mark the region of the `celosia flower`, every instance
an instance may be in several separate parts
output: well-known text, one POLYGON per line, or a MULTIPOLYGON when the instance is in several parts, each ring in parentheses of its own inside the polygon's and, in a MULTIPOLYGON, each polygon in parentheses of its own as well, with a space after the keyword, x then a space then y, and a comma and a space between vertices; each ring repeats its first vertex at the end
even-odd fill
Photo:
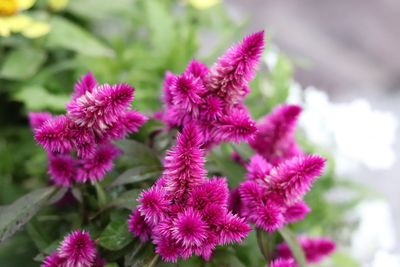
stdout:
POLYGON ((294 105, 282 105, 274 109, 272 113, 263 118, 257 125, 257 132, 254 138, 249 142, 252 147, 258 154, 262 156, 270 163, 275 165, 282 161, 293 157, 302 153, 296 142, 294 134, 298 117, 301 111, 301 107, 294 105))
POLYGON ((259 32, 246 37, 242 42, 235 45, 224 54, 210 70, 203 64, 195 60, 190 62, 183 74, 177 75, 167 72, 165 76, 163 92, 164 96, 163 100, 165 109, 161 118, 168 126, 181 128, 188 123, 195 123, 199 128, 204 142, 202 147, 207 148, 220 143, 229 141, 238 142, 243 140, 247 141, 251 139, 257 129, 255 123, 251 118, 243 103, 244 98, 249 91, 248 83, 254 76, 257 65, 264 47, 264 32, 259 32))
POLYGON ((47 112, 30 112, 29 111, 28 116, 30 127, 34 130, 40 128, 44 123, 52 118, 52 114, 47 112))
POLYGON ((49 162, 49 166, 48 171, 54 184, 61 186, 68 187, 72 184, 77 174, 77 168, 78 164, 74 158, 70 155, 50 154, 48 158, 49 162))
POLYGON ((82 182, 91 181, 93 184, 103 178, 106 173, 112 169, 113 165, 113 160, 122 152, 118 148, 111 144, 103 144, 99 145, 94 153, 94 155, 88 158, 80 160, 80 166, 78 170, 77 177, 76 176, 77 181, 82 182))
POLYGON ((94 241, 91 238, 88 232, 79 230, 76 230, 67 235, 61 243, 57 251, 46 257, 41 267, 101 267, 105 265, 104 259, 103 261, 97 252, 94 241))
MULTIPOLYGON (((331 254, 335 251, 336 247, 335 242, 327 238, 316 238, 300 237, 298 239, 301 246, 304 252, 306 259, 308 263, 318 263, 331 254)), ((282 243, 277 246, 277 251, 278 257, 288 259, 293 258, 292 252, 289 247, 286 243, 282 243)))
POLYGON ((72 99, 67 105, 67 115, 52 116, 48 113, 29 113, 30 122, 35 134, 35 139, 51 156, 49 160, 49 172, 53 180, 57 185, 68 186, 74 181, 81 182, 89 181, 94 183, 102 179, 113 167, 113 160, 120 154, 120 150, 111 144, 111 141, 123 138, 130 133, 137 132, 147 119, 144 115, 135 110, 130 110, 130 104, 133 99, 133 88, 126 84, 108 85, 99 85, 90 71, 76 83, 72 99))
POLYGON ((65 261, 65 259, 61 258, 58 253, 59 252, 55 252, 50 255, 46 257, 41 267, 61 267, 65 261))
POLYGON ((271 262, 270 267, 296 267, 298 266, 294 259, 287 259, 279 258, 271 262))
POLYGON ((45 35, 49 32, 50 28, 49 24, 35 19, 21 12, 31 8, 35 4, 36 0, 2 0, 0 3, 0 36, 6 37, 13 33, 20 33, 24 36, 30 38, 36 38, 45 35))
POLYGON ((322 172, 324 166, 325 160, 318 156, 311 155, 297 156, 291 159, 285 161, 274 167, 269 164, 259 155, 255 155, 250 159, 250 163, 247 166, 247 181, 240 184, 238 190, 240 198, 236 198, 237 211, 249 221, 265 231, 272 232, 280 228, 285 224, 295 222, 303 219, 310 210, 306 204, 301 200, 305 193, 311 188, 312 184, 322 172))
POLYGON ((145 217, 140 214, 139 210, 135 209, 132 213, 129 218, 128 223, 128 230, 136 236, 140 238, 142 242, 143 242, 147 241, 150 237, 151 233, 151 229, 149 225, 145 222, 145 217))
POLYGON ((58 253, 60 257, 65 259, 65 266, 90 266, 94 263, 96 256, 96 248, 94 243, 91 239, 89 233, 85 231, 80 231, 78 230, 71 233, 65 237, 58 249, 58 253))
POLYGON ((245 238, 250 229, 243 219, 228 211, 228 190, 225 178, 217 178, 207 179, 206 175, 204 154, 202 148, 202 139, 199 131, 195 125, 189 123, 177 138, 177 145, 169 151, 164 161, 164 173, 152 188, 143 192, 139 198, 140 203, 129 219, 129 230, 136 236, 146 241, 149 236, 156 247, 156 252, 161 255, 163 260, 173 262, 177 261, 179 257, 186 259, 195 254, 208 260, 216 246, 234 242, 239 242, 245 238))

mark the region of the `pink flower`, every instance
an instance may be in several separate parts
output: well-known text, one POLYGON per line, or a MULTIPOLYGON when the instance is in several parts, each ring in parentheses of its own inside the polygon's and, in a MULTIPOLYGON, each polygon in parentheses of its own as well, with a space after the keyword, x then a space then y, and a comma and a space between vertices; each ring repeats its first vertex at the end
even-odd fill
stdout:
POLYGON ((97 252, 95 245, 88 232, 84 231, 76 230, 71 233, 65 237, 57 251, 60 258, 63 258, 65 261, 63 266, 85 267, 91 267, 95 261, 97 252))
POLYGON ((205 163, 203 150, 200 147, 202 141, 198 129, 190 123, 177 138, 177 143, 176 147, 169 151, 165 157, 164 172, 165 181, 166 185, 165 189, 170 192, 174 192, 174 198, 179 199, 185 199, 190 190, 201 183, 205 178, 205 170, 204 165, 205 163))
POLYGON ((266 159, 270 163, 275 165, 285 160, 302 153, 296 142, 294 135, 298 117, 301 111, 301 107, 294 105, 281 105, 274 109, 272 113, 263 118, 257 126, 258 131, 254 138, 250 142, 250 144, 255 151, 266 159))
POLYGON ((90 127, 100 136, 102 136, 110 125, 118 120, 120 113, 129 108, 130 103, 132 102, 134 89, 127 84, 123 84, 111 85, 105 84, 97 86, 91 91, 86 91, 83 95, 67 104, 67 113, 73 122, 82 127, 90 127))
POLYGON ((47 112, 29 112, 28 115, 29 122, 30 126, 32 129, 34 131, 42 126, 44 123, 52 118, 52 114, 47 112))
POLYGON ((236 103, 242 99, 246 94, 247 83, 255 76, 255 71, 264 49, 264 32, 262 31, 253 34, 244 38, 242 42, 231 47, 224 55, 219 58, 217 62, 212 68, 209 75, 207 76, 206 81, 207 87, 217 95, 230 103, 236 103))
POLYGON ((35 139, 43 148, 49 152, 62 153, 68 153, 72 150, 73 146, 72 140, 69 137, 70 134, 68 126, 69 120, 66 116, 62 115, 54 118, 45 122, 41 127, 36 129, 35 134, 35 139))
POLYGON ((58 254, 58 252, 53 252, 51 255, 47 256, 41 266, 42 267, 59 267, 64 266, 65 259, 61 258, 58 254))
POLYGON ((49 172, 56 185, 68 186, 73 182, 83 182, 90 181, 94 183, 102 179, 113 167, 113 161, 120 153, 119 149, 111 145, 111 141, 126 137, 130 133, 136 132, 148 120, 144 115, 135 110, 130 109, 130 105, 133 99, 134 88, 126 84, 108 85, 110 84, 98 85, 93 75, 89 72, 76 83, 72 99, 67 105, 67 114, 54 117, 47 113, 30 113, 29 117, 35 134, 35 140, 54 158, 49 158, 49 172), (62 167, 61 161, 65 162, 65 167, 62 167))
POLYGON ((311 209, 304 201, 300 201, 296 203, 295 203, 292 205, 288 206, 284 214, 285 220, 288 223, 292 223, 303 220, 307 214, 311 211, 311 209))
POLYGON ((250 140, 256 131, 256 127, 254 121, 250 117, 247 110, 239 109, 231 109, 227 115, 221 117, 218 123, 216 123, 216 127, 212 129, 212 137, 217 143, 231 141, 238 143, 243 139, 246 140, 250 140))
MULTIPOLYGON (((316 238, 300 237, 299 242, 305 254, 306 259, 308 263, 318 263, 331 254, 335 251, 336 247, 335 243, 331 240, 327 238, 316 238)), ((293 257, 292 253, 289 247, 286 243, 280 243, 277 248, 277 252, 278 256, 283 258, 288 259, 293 257)))
POLYGON ((138 200, 142 204, 138 208, 140 212, 144 217, 145 220, 151 225, 155 225, 167 215, 165 213, 170 203, 166 197, 166 192, 161 188, 157 186, 153 186, 153 187, 147 190, 143 191, 141 195, 138 200))
POLYGON ((104 177, 106 173, 112 169, 113 165, 113 160, 122 152, 118 148, 111 144, 105 144, 98 146, 92 157, 87 158, 81 160, 81 165, 78 170, 77 177, 77 181, 82 182, 90 181, 94 183, 100 180, 104 177))
POLYGON ((74 87, 74 91, 73 98, 75 99, 83 95, 87 92, 92 92, 93 89, 97 86, 97 82, 95 78, 92 73, 93 72, 88 72, 88 73, 81 77, 81 79, 76 83, 74 87))
POLYGON ((248 163, 246 167, 247 171, 246 178, 249 180, 264 180, 270 172, 273 166, 268 163, 263 157, 257 154, 250 158, 250 162, 248 163))
POLYGON ((270 267, 298 267, 298 266, 294 259, 290 258, 291 259, 288 259, 279 258, 271 262, 270 267))
POLYGON ((128 222, 128 228, 131 233, 140 238, 142 242, 144 242, 148 240, 151 234, 151 230, 149 226, 145 221, 145 217, 141 215, 138 209, 135 209, 130 216, 128 222))
POLYGON ((77 167, 78 165, 75 159, 68 155, 49 154, 49 173, 53 182, 57 185, 61 186, 68 187, 72 184, 77 174, 77 167))
POLYGON ((241 183, 238 188, 239 196, 235 201, 238 208, 238 212, 249 221, 265 231, 272 232, 277 230, 287 223, 292 223, 303 219, 310 210, 306 203, 301 200, 311 187, 313 183, 321 174, 325 164, 325 160, 318 156, 313 155, 297 156, 293 158, 282 162, 277 166, 273 167, 269 164, 259 155, 256 155, 251 158, 247 168, 247 181, 241 183))
POLYGON ((272 169, 268 177, 267 178, 268 182, 275 192, 277 192, 284 199, 286 203, 292 203, 302 198, 310 189, 313 183, 322 173, 325 163, 325 159, 316 155, 307 155, 305 156, 298 156, 284 162, 272 169))
POLYGON ((229 49, 225 55, 220 58, 211 71, 203 64, 195 60, 190 62, 183 74, 177 75, 167 72, 164 83, 164 105, 165 109, 162 115, 156 114, 170 127, 182 128, 189 123, 193 123, 198 126, 203 140, 207 141, 202 146, 207 149, 222 142, 235 141, 233 142, 247 141, 252 138, 256 130, 256 125, 243 103, 244 97, 250 90, 248 84, 253 77, 264 46, 264 33, 260 32, 247 37, 240 43, 229 49))
POLYGON ((186 259, 195 254, 208 260, 216 246, 243 240, 251 229, 244 220, 228 211, 228 190, 226 178, 213 178, 209 180, 206 177, 205 161, 203 152, 201 148, 202 144, 200 133, 196 126, 189 123, 178 136, 176 146, 169 150, 164 161, 164 171, 162 175, 153 187, 143 192, 139 199, 139 204, 136 211, 134 211, 129 220, 130 231, 135 235, 145 240, 150 236, 156 247, 156 252, 166 261, 175 262, 179 258, 186 259))
POLYGON ((188 208, 181 213, 177 215, 177 217, 174 221, 172 229, 172 236, 185 247, 201 246, 203 242, 207 236, 207 224, 203 221, 201 216, 199 212, 193 209, 188 208))

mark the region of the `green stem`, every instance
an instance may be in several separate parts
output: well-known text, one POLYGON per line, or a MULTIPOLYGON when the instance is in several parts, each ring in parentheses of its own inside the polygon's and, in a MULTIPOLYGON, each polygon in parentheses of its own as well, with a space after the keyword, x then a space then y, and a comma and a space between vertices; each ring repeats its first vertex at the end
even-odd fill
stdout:
POLYGON ((266 262, 266 266, 268 267, 269 265, 269 263, 272 257, 271 252, 271 243, 270 245, 271 240, 268 238, 267 233, 260 229, 257 229, 256 232, 258 245, 261 252, 266 262))
POLYGON ((148 267, 155 267, 159 259, 159 254, 155 254, 155 255, 151 261, 147 266, 148 267))

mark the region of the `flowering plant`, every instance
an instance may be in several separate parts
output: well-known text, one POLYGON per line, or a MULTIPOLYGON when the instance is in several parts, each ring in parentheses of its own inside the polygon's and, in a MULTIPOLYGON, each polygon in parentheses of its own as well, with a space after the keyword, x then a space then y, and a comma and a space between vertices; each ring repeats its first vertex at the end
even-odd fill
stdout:
MULTIPOLYGON (((139 14, 124 10, 127 5, 115 6, 115 12, 132 18, 147 31, 144 36, 141 28, 118 29, 124 33, 120 39, 96 31, 94 37, 76 27, 82 20, 95 29, 97 20, 75 1, 71 2, 52 18, 47 46, 42 47, 39 39, 35 48, 23 47, 9 48, 19 37, 0 44, 14 55, 6 58, 0 73, 8 97, 20 101, 26 107, 31 130, 24 129, 14 142, 19 151, 29 150, 17 160, 22 170, 5 172, 7 177, 17 172, 20 183, 26 173, 29 177, 19 195, 26 189, 31 192, 15 200, 12 190, 1 196, 0 212, 0 241, 6 243, 4 251, 12 251, 22 243, 29 249, 28 263, 5 257, 12 266, 31 265, 33 259, 43 267, 72 266, 200 266, 303 266, 322 262, 328 266, 343 265, 343 253, 335 257, 336 241, 343 241, 336 231, 342 216, 331 217, 331 213, 340 214, 343 206, 328 202, 324 194, 336 186, 330 153, 321 153, 300 137, 296 129, 302 106, 284 103, 291 83, 292 65, 287 58, 280 54, 275 67, 265 76, 263 58, 268 45, 263 31, 250 34, 218 56, 201 57, 196 54, 196 21, 207 20, 207 16, 191 12, 193 8, 207 8, 202 1, 185 1, 184 7, 189 10, 185 16, 176 20, 169 13, 175 6, 174 1, 134 1, 139 14), (37 66, 22 75, 13 65, 13 59, 29 55, 36 54, 37 66), (60 91, 54 88, 71 88, 72 78, 86 72, 71 89, 60 91), (64 39, 64 32, 77 42, 72 44, 64 39), (158 30, 161 23, 169 34, 158 30), (275 90, 266 93, 265 88, 275 90)), ((96 11, 102 15, 108 10, 99 4, 96 11)), ((13 148, 3 144, 0 138, 0 144, 8 154, 13 148)), ((4 192, 15 188, 5 183, 4 192)))

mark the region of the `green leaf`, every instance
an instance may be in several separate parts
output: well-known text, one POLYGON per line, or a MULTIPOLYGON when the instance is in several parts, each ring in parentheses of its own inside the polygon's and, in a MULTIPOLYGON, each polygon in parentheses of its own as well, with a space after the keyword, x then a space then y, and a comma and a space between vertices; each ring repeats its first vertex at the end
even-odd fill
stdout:
POLYGON ((288 227, 284 227, 279 230, 279 232, 285 241, 288 245, 293 255, 300 267, 306 267, 306 261, 304 253, 297 239, 297 237, 295 233, 291 231, 288 227))
POLYGON ((162 166, 157 154, 151 149, 147 146, 139 142, 132 140, 123 140, 118 142, 117 141, 117 145, 124 151, 124 153, 121 158, 124 163, 130 166, 158 166, 162 167, 162 166))
POLYGON ((162 169, 160 165, 150 165, 148 166, 139 166, 129 169, 122 174, 113 181, 109 187, 113 187, 122 185, 127 184, 136 183, 144 181, 151 179, 155 179, 159 177, 161 173, 162 169))
POLYGON ((131 210, 137 205, 137 201, 136 200, 142 191, 141 189, 134 189, 125 192, 117 198, 115 199, 111 202, 111 206, 125 208, 131 210))
POLYGON ((121 249, 127 245, 133 240, 133 235, 128 231, 127 220, 115 220, 110 223, 105 229, 102 233, 99 238, 100 243, 99 244, 103 247, 109 250, 115 251, 121 249))
POLYGON ((52 94, 42 87, 38 86, 31 86, 22 88, 19 92, 14 95, 14 98, 24 103, 29 110, 34 111, 39 111, 49 109, 59 111, 65 110, 65 105, 69 100, 70 96, 59 94, 52 94))
POLYGON ((36 74, 39 68, 43 63, 46 59, 46 55, 45 51, 28 47, 21 47, 14 50, 6 56, 5 61, 0 71, 0 77, 13 80, 23 80, 31 77, 36 74))
POLYGON ((74 51, 85 55, 92 56, 99 56, 114 57, 114 51, 105 45, 103 43, 90 33, 86 31, 78 25, 73 23, 70 21, 56 16, 50 22, 52 29, 47 36, 46 45, 51 48, 62 48, 74 51))
POLYGON ((163 55, 167 56, 171 50, 175 41, 175 34, 176 36, 173 18, 169 10, 168 12, 165 1, 155 0, 152 1, 145 1, 145 7, 147 15, 150 32, 151 43, 154 48, 154 51, 161 56, 163 55))
POLYGON ((5 208, 1 210, 0 219, 0 243, 5 240, 16 232, 32 218, 42 207, 46 205, 49 197, 55 192, 56 188, 52 187, 49 187, 36 190, 20 198, 10 205, 5 208))

